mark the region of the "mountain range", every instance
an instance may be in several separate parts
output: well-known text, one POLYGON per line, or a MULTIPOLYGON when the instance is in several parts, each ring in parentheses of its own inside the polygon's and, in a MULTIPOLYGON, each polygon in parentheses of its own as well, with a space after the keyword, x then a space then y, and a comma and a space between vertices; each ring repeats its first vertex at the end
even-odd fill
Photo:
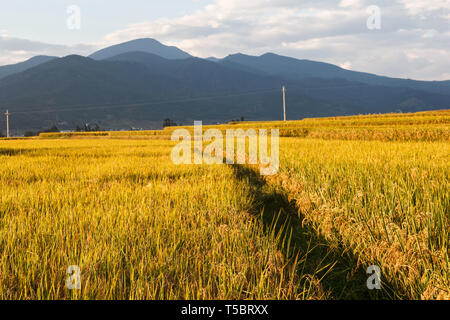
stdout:
MULTIPOLYGON (((45 56, 38 56, 18 64, 0 67, 0 108, 9 109, 11 126, 17 134, 29 130, 37 130, 55 125, 62 129, 73 129, 77 124, 96 123, 105 128, 115 129, 144 128, 160 128, 164 119, 169 118, 178 123, 191 124, 195 120, 202 120, 206 123, 225 122, 243 117, 248 120, 278 120, 282 118, 281 88, 284 84, 287 88, 288 118, 293 120, 309 117, 404 111, 409 112, 436 109, 446 109, 450 107, 450 81, 420 81, 392 78, 347 70, 331 64, 307 60, 301 60, 269 53, 259 56, 234 54, 221 59, 213 58, 203 59, 197 58, 175 47, 166 46, 153 39, 139 39, 103 49, 87 57, 73 55, 61 58, 45 56)), ((4 126, 3 116, 0 122, 0 131, 4 126)))

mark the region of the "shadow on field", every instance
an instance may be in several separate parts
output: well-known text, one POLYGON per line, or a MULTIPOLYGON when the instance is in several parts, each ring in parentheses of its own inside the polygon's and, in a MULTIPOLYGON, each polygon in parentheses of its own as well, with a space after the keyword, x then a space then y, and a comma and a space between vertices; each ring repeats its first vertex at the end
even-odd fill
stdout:
MULTIPOLYGON (((285 194, 266 184, 265 180, 257 172, 245 166, 233 165, 234 175, 239 179, 248 182, 255 197, 253 206, 250 210, 256 215, 265 212, 261 216, 267 232, 271 232, 273 228, 286 234, 288 239, 292 230, 291 250, 279 248, 287 258, 295 256, 300 249, 300 257, 308 253, 304 262, 299 265, 300 276, 310 274, 319 279, 328 299, 361 299, 365 300, 374 299, 393 299, 385 290, 369 290, 366 283, 369 276, 365 273, 368 266, 357 266, 357 258, 349 251, 342 247, 330 246, 325 239, 317 234, 312 228, 302 224, 302 219, 298 217, 299 208, 288 200, 285 194)), ((384 283, 383 286, 390 288, 389 284, 384 283)))
POLYGON ((8 149, 0 148, 0 156, 12 156, 19 155, 24 153, 24 150, 18 149, 8 149))
MULTIPOLYGON (((50 148, 38 148, 40 149, 32 148, 0 148, 0 156, 12 156, 10 157, 23 155, 30 156, 41 156, 44 151, 46 151, 53 150, 50 148)), ((56 149, 52 149, 54 150, 56 150, 56 149)))

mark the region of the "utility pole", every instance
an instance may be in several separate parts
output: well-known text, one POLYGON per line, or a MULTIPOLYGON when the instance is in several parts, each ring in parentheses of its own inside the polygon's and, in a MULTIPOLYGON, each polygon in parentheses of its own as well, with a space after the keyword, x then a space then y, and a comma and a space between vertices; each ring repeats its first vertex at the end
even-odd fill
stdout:
POLYGON ((284 121, 287 121, 286 116, 286 90, 285 86, 282 87, 283 93, 283 105, 284 117, 284 121))
POLYGON ((7 138, 11 137, 10 136, 9 129, 9 115, 10 115, 8 110, 6 110, 6 114, 4 115, 6 115, 6 119, 7 133, 7 138))

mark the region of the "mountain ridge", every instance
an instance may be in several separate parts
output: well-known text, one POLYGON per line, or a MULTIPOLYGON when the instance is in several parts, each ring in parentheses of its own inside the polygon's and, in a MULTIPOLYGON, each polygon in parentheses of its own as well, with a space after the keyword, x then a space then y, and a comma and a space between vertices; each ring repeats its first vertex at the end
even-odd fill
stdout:
POLYGON ((176 47, 172 46, 167 46, 158 41, 154 39, 147 38, 138 39, 129 41, 111 46, 97 51, 87 57, 97 60, 102 60, 110 58, 124 53, 137 51, 150 53, 158 55, 167 59, 183 59, 192 57, 190 54, 176 47))
MULTIPOLYGON (((258 56, 254 56, 241 53, 231 54, 222 59, 212 57, 201 60, 210 61, 230 67, 234 65, 234 69, 246 67, 245 71, 250 71, 254 73, 264 73, 270 75, 281 76, 285 78, 302 79, 312 77, 339 78, 373 84, 406 87, 447 94, 450 90, 450 80, 436 81, 428 81, 400 78, 396 78, 364 72, 344 69, 334 64, 305 59, 299 59, 281 55, 272 52, 268 52, 258 56), (302 64, 307 71, 302 73, 292 71, 297 69, 302 64)), ((172 46, 167 46, 156 40, 151 38, 143 38, 125 42, 104 48, 95 52, 87 57, 97 60, 105 60, 123 54, 134 52, 145 52, 157 55, 164 58, 174 60, 194 58, 192 55, 177 48, 172 46), (164 51, 158 51, 161 47, 164 51)), ((23 62, 11 65, 0 66, 0 79, 12 74, 25 71, 30 68, 39 65, 57 57, 47 56, 35 56, 23 62)))
MULTIPOLYGON (((50 57, 31 60, 31 68, 0 78, 0 105, 8 108, 12 114, 12 126, 20 132, 32 128, 44 128, 56 124, 63 129, 69 130, 82 123, 95 122, 106 128, 120 129, 134 127, 159 129, 164 119, 169 118, 179 123, 190 123, 195 120, 203 120, 207 123, 225 122, 242 117, 249 120, 281 120, 281 88, 284 84, 287 89, 288 117, 293 120, 308 117, 393 112, 401 111, 410 112, 450 108, 450 89, 445 82, 424 82, 412 80, 389 78, 346 70, 334 65, 310 60, 302 60, 269 53, 259 56, 240 54, 229 55, 223 59, 202 59, 191 56, 178 59, 165 58, 154 53, 138 51, 129 51, 103 59, 97 59, 75 55, 70 55, 62 58, 50 57)), ((4 119, 0 116, 0 127, 4 126, 4 119)))
POLYGON ((312 76, 326 78, 339 78, 376 85, 385 85, 395 87, 407 87, 415 89, 430 91, 443 94, 450 94, 450 80, 440 81, 423 81, 410 79, 394 78, 356 71, 348 70, 332 64, 304 59, 298 59, 290 57, 278 55, 273 53, 266 53, 260 56, 252 56, 240 53, 230 55, 221 60, 223 62, 232 62, 263 71, 269 74, 278 76, 283 75, 288 78, 295 79, 304 79, 312 76))
POLYGON ((2 66, 0 66, 0 79, 2 79, 10 75, 25 71, 29 69, 57 58, 57 57, 52 56, 38 55, 40 56, 35 56, 25 61, 14 64, 2 66))

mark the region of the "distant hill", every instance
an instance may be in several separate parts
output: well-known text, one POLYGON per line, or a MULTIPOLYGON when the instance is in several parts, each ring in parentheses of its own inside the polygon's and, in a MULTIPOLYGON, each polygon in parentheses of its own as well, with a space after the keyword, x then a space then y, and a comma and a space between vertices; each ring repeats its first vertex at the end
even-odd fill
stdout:
MULTIPOLYGON (((109 61, 126 61, 140 63, 146 66, 154 72, 177 79, 198 94, 213 92, 236 92, 250 90, 281 88, 286 83, 290 94, 304 94, 319 100, 326 101, 332 105, 340 104, 349 106, 358 106, 356 110, 369 112, 373 109, 377 110, 397 108, 397 110, 408 108, 411 112, 418 108, 426 108, 431 105, 435 106, 442 105, 450 106, 448 96, 408 87, 401 87, 388 84, 384 86, 382 81, 373 84, 364 82, 351 81, 341 77, 329 75, 330 69, 345 70, 335 66, 314 62, 308 62, 309 68, 302 68, 303 76, 283 77, 283 73, 271 72, 272 65, 265 63, 260 66, 248 63, 244 65, 227 59, 219 63, 197 58, 192 58, 180 60, 168 60, 151 54, 140 52, 133 52, 110 58, 109 61), (317 69, 317 75, 312 71, 317 69)), ((295 67, 291 65, 293 73, 298 72, 295 67)), ((274 58, 284 60, 284 57, 272 56, 274 58)))
MULTIPOLYGON (((173 96, 185 96, 190 94, 189 89, 175 79, 156 74, 140 64, 129 62, 118 62, 98 61, 78 56, 69 56, 64 58, 52 60, 24 72, 9 76, 0 81, 0 103, 8 108, 10 112, 22 112, 11 117, 11 124, 14 129, 21 131, 28 129, 37 129, 50 125, 58 119, 65 123, 68 128, 72 128, 76 124, 88 122, 94 119, 100 122, 104 118, 113 123, 127 114, 127 110, 123 107, 129 104, 143 101, 150 102, 157 101, 173 96), (45 112, 53 109, 57 112, 45 112)), ((135 119, 141 116, 134 114, 135 119)))
POLYGON ((176 60, 168 60, 156 55, 143 52, 131 52, 107 59, 107 61, 125 61, 139 63, 144 65, 153 72, 179 80, 197 94, 220 92, 224 93, 251 90, 259 90, 271 88, 276 88, 282 86, 283 80, 279 77, 257 75, 244 70, 235 69, 203 59, 196 58, 192 58, 176 60))
POLYGON ((183 84, 174 79, 158 74, 136 63, 130 62, 118 62, 98 61, 88 58, 74 55, 63 58, 53 60, 21 73, 10 76, 0 81, 0 100, 13 108, 26 106, 30 109, 43 106, 51 107, 65 105, 115 103, 134 101, 145 99, 160 99, 165 97, 169 94, 187 94, 188 90, 183 88, 183 84))
POLYGON ((10 75, 24 71, 39 65, 45 63, 54 59, 56 59, 56 57, 48 56, 35 56, 35 57, 20 63, 9 65, 4 66, 0 66, 0 79, 4 78, 10 75))
POLYGON ((111 57, 130 52, 134 52, 138 51, 142 52, 151 53, 162 57, 168 59, 183 59, 192 57, 191 55, 175 47, 169 46, 164 45, 158 41, 154 39, 146 38, 148 39, 139 39, 115 45, 105 48, 94 53, 89 56, 91 58, 97 60, 101 60, 111 58, 111 57))
POLYGON ((269 75, 281 76, 288 79, 299 80, 314 77, 328 79, 338 78, 375 85, 395 87, 404 87, 444 94, 450 94, 450 81, 419 81, 407 79, 392 78, 365 73, 347 70, 331 64, 307 60, 301 60, 289 57, 282 56, 270 53, 259 56, 252 56, 241 54, 230 55, 218 62, 223 64, 232 63, 263 72, 269 75))
POLYGON ((222 60, 214 57, 209 57, 204 60, 208 60, 214 62, 219 62, 222 60))

